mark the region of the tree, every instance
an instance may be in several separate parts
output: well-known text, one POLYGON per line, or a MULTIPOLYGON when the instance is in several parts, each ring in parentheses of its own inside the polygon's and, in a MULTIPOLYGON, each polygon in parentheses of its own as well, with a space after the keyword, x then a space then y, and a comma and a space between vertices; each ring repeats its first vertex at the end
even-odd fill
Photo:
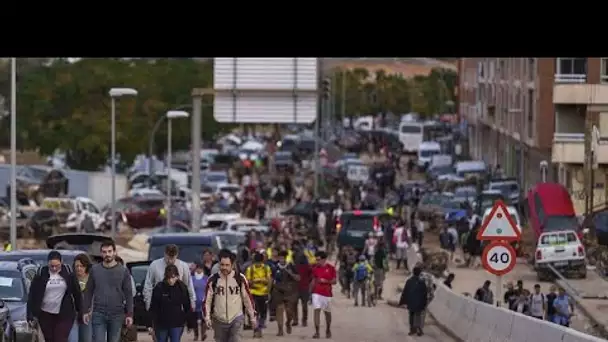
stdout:
POLYGON ((372 77, 367 69, 342 70, 337 69, 332 71, 335 108, 336 113, 342 113, 342 98, 345 94, 345 112, 347 116, 355 116, 389 112, 397 114, 412 112, 416 112, 423 115, 432 115, 445 112, 450 109, 447 105, 450 101, 454 102, 454 90, 457 80, 457 75, 454 71, 447 69, 433 69, 428 76, 417 76, 411 79, 405 79, 402 75, 388 74, 383 70, 376 70, 372 77), (344 91, 342 89, 342 82, 345 78, 344 91))
MULTIPOLYGON (((191 103, 191 89, 199 87, 210 87, 212 80, 212 67, 210 62, 202 62, 189 59, 136 59, 132 60, 86 58, 74 63, 59 59, 49 63, 25 63, 19 75, 17 96, 19 143, 19 148, 36 149, 47 156, 58 149, 66 152, 71 167, 77 169, 94 170, 107 162, 110 149, 111 101, 107 93, 111 87, 131 87, 138 90, 138 96, 116 99, 116 136, 117 152, 124 161, 131 161, 136 154, 147 152, 149 134, 156 121, 169 110, 179 107, 188 110, 191 103)), ((175 149, 188 148, 190 143, 190 119, 180 119, 173 122, 173 145, 175 149)), ((203 110, 202 130, 205 136, 215 135, 222 127, 213 119, 211 109, 208 104, 203 110)), ((154 138, 157 142, 155 146, 157 154, 166 150, 166 123, 154 138)), ((0 82, 0 93, 7 97, 8 90, 0 82)), ((7 128, 9 120, 2 120, 1 129, 7 128)), ((5 70, 0 67, 0 74, 5 70)))

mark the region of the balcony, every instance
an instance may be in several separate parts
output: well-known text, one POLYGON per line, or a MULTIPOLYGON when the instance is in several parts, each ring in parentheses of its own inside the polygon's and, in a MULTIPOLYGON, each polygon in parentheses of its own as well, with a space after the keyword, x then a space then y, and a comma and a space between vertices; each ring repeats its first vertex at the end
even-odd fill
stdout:
POLYGON ((586 81, 586 74, 556 74, 554 75, 555 79, 555 83, 573 83, 578 84, 587 82, 586 81))
POLYGON ((553 90, 553 104, 572 104, 591 105, 608 106, 608 84, 565 84, 563 83, 559 84, 555 83, 553 90))
MULTIPOLYGON (((584 164, 585 153, 584 144, 584 133, 554 133, 552 152, 552 163, 578 164, 584 164)), ((598 151, 596 151, 599 164, 608 164, 608 145, 599 145, 598 151)))

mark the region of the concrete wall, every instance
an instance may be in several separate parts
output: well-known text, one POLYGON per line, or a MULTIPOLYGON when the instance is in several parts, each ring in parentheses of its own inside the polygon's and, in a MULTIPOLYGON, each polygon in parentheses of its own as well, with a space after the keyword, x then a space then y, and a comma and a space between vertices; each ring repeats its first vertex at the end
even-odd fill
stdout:
MULTIPOLYGON (((582 165, 570 164, 566 166, 570 179, 569 184, 565 184, 569 189, 575 210, 578 216, 585 214, 584 181, 584 170, 582 165)), ((599 169, 595 171, 594 179, 595 185, 593 192, 594 198, 593 202, 595 207, 599 206, 608 201, 608 169, 600 165, 599 169)))
MULTIPOLYGON (((511 342, 527 342, 550 341, 575 342, 599 342, 605 340, 554 324, 527 316, 502 308, 493 306, 453 292, 440 282, 436 282, 437 287, 434 298, 428 307, 428 311, 442 327, 450 331, 454 336, 463 341, 473 341, 486 342, 490 341, 511 342)), ((411 269, 421 258, 416 245, 408 250, 408 262, 411 269)))

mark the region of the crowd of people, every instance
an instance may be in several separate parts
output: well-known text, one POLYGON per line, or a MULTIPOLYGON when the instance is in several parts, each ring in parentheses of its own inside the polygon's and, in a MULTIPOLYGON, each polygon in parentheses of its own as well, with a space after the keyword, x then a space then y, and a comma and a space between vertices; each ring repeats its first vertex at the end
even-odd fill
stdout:
MULTIPOLYGON (((178 246, 166 245, 164 257, 151 262, 143 288, 143 295, 147 315, 145 323, 157 342, 180 341, 185 329, 192 331, 195 340, 206 341, 208 329, 212 328, 215 342, 237 342, 242 329, 252 329, 254 337, 261 338, 267 322, 276 321, 279 336, 291 333, 294 326, 307 326, 309 300, 313 307, 314 338, 320 338, 321 311, 325 318, 325 336, 331 338, 331 311, 332 287, 338 280, 336 269, 327 261, 328 255, 323 251, 297 244, 288 250, 275 248, 253 250, 251 260, 238 261, 237 255, 227 250, 221 250, 216 257, 207 249, 202 254, 202 260, 191 265, 179 259, 178 246)), ((76 341, 83 342, 103 342, 134 341, 137 337, 137 330, 133 323, 135 290, 132 276, 116 253, 114 242, 103 242, 100 247, 103 261, 94 265, 86 254, 79 254, 72 265, 64 265, 60 251, 50 251, 47 264, 41 267, 32 282, 27 305, 27 319, 32 324, 38 323, 46 342, 76 341)))
MULTIPOLYGON (((515 287, 512 282, 507 284, 507 289, 502 299, 504 304, 511 310, 542 320, 546 320, 569 328, 571 318, 574 314, 574 303, 572 298, 568 296, 565 290, 552 285, 548 293, 542 293, 540 284, 535 284, 532 292, 525 288, 522 280, 518 280, 515 287)), ((479 301, 494 305, 494 295, 490 287, 491 283, 488 279, 475 293, 474 298, 479 301)))

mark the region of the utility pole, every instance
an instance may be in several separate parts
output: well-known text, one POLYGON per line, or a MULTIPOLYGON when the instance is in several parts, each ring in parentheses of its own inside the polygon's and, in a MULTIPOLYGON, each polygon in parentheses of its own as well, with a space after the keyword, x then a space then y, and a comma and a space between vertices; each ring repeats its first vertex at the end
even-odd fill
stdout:
POLYGON ((314 195, 315 199, 318 199, 319 193, 319 174, 320 170, 319 153, 319 141, 321 136, 320 127, 320 121, 324 118, 328 116, 328 110, 330 102, 331 92, 331 80, 329 77, 325 77, 321 83, 321 107, 320 105, 321 112, 317 119, 315 124, 316 128, 315 131, 316 135, 315 144, 315 151, 314 162, 315 160, 314 195))
POLYGON ((191 189, 192 217, 193 215, 191 230, 194 232, 198 232, 201 228, 201 208, 200 193, 201 189, 200 178, 200 160, 201 141, 202 129, 202 119, 203 97, 207 95, 213 95, 215 90, 208 88, 204 88, 202 89, 193 89, 191 94, 193 103, 192 105, 193 109, 191 124, 191 150, 192 170, 191 189))
POLYGON ((347 92, 346 89, 347 83, 346 76, 347 78, 347 73, 346 69, 343 69, 341 73, 342 77, 341 82, 341 115, 340 126, 342 127, 344 119, 346 116, 346 96, 347 92))

